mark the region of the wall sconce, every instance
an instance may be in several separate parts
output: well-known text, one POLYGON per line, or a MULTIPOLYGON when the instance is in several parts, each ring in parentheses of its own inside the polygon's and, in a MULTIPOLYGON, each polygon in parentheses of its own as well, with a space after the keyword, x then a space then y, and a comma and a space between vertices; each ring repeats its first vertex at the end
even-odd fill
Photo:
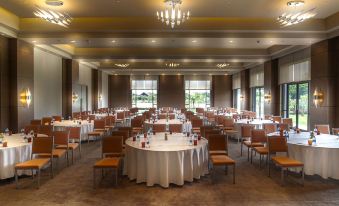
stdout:
POLYGON ((75 103, 79 98, 78 94, 74 92, 72 94, 72 102, 75 103))
POLYGON ((322 104, 324 100, 324 96, 323 92, 322 92, 317 89, 316 88, 313 94, 313 101, 315 105, 316 108, 322 104))
POLYGON ((271 94, 269 91, 268 93, 264 95, 264 101, 268 103, 271 103, 271 94))
POLYGON ((26 88, 25 90, 24 88, 20 94, 20 101, 24 106, 29 107, 31 103, 32 99, 31 90, 30 92, 29 88, 26 88))
POLYGON ((98 97, 98 101, 101 102, 102 100, 102 94, 99 94, 98 97))
POLYGON ((245 98, 244 95, 240 95, 240 101, 244 101, 245 98))

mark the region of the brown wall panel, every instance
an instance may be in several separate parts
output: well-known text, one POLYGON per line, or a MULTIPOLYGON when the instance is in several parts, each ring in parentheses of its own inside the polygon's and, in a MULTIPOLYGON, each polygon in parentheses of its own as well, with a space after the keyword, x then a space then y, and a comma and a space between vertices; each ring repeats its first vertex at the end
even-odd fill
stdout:
POLYGON ((4 129, 9 127, 9 39, 2 36, 0 36, 0 130, 3 131, 4 129))
POLYGON ((269 102, 265 101, 264 106, 264 113, 270 115, 268 114, 275 115, 280 115, 280 92, 278 82, 278 59, 276 59, 264 63, 264 90, 265 94, 271 94, 271 102, 269 102))
POLYGON ((159 75, 159 80, 158 101, 158 107, 168 107, 185 108, 185 95, 184 80, 184 76, 182 75, 162 75, 160 77, 159 75))
POLYGON ((92 91, 90 91, 92 94, 92 106, 91 110, 94 111, 98 109, 98 99, 99 89, 98 85, 99 83, 98 74, 98 70, 93 69, 91 70, 92 72, 92 91))
POLYGON ((244 70, 240 72, 241 82, 241 95, 244 97, 241 103, 241 109, 244 110, 250 110, 250 96, 249 79, 249 70, 244 70))
POLYGON ((109 91, 109 107, 131 107, 131 92, 130 87, 131 89, 130 82, 130 76, 126 75, 110 75, 108 79, 109 91))
POLYGON ((232 107, 232 101, 233 103, 232 96, 232 76, 219 75, 217 76, 213 76, 212 79, 212 88, 213 104, 211 104, 215 107, 232 107))

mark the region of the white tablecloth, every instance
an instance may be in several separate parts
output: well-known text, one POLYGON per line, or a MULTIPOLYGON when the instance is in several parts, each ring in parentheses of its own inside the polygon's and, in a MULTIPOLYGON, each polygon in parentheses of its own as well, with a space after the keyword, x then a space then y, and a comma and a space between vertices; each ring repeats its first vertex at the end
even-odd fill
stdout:
MULTIPOLYGON (((3 147, 1 143, 0 146, 0 179, 5 179, 10 178, 14 176, 15 172, 14 168, 17 163, 23 162, 31 159, 31 152, 32 148, 31 143, 25 143, 23 138, 24 137, 19 134, 14 134, 10 136, 5 136, 5 141, 7 141, 7 147, 3 147)), ((29 171, 23 171, 21 170, 17 172, 20 175, 25 174, 29 175, 32 173, 29 171)))
POLYGON ((293 158, 300 161, 304 163, 305 174, 309 175, 313 175, 317 174, 326 179, 328 178, 339 179, 339 140, 337 136, 324 134, 316 135, 316 144, 311 146, 308 145, 308 140, 310 135, 309 132, 304 132, 299 134, 294 133, 290 133, 290 136, 288 140, 288 145, 289 157, 293 158))
MULTIPOLYGON (((181 121, 177 119, 168 120, 168 121, 165 119, 159 119, 161 120, 157 120, 154 124, 158 124, 167 125, 167 129, 168 129, 168 125, 173 124, 182 124, 182 132, 191 132, 192 128, 192 125, 190 121, 184 122, 184 123, 181 121)), ((148 131, 149 129, 153 124, 153 122, 151 121, 145 121, 144 123, 145 131, 148 131)))
POLYGON ((82 120, 80 125, 77 119, 75 122, 71 120, 64 120, 61 122, 57 122, 57 121, 53 123, 54 129, 55 130, 65 130, 66 128, 73 127, 81 127, 81 139, 83 140, 87 140, 88 136, 87 135, 88 133, 93 131, 94 127, 94 124, 92 120, 90 124, 87 120, 82 120))
POLYGON ((151 138, 150 148, 141 148, 141 143, 138 141, 133 142, 131 138, 126 141, 126 152, 124 164, 124 175, 128 175, 129 179, 134 180, 138 183, 146 182, 147 186, 152 186, 157 183, 163 187, 169 187, 170 182, 171 183, 179 185, 183 185, 185 181, 191 182, 195 179, 198 179, 202 176, 208 174, 208 155, 207 140, 203 139, 199 141, 197 146, 190 146, 188 142, 188 138, 183 136, 183 134, 176 134, 168 135, 168 140, 164 141, 164 133, 159 133, 151 138))

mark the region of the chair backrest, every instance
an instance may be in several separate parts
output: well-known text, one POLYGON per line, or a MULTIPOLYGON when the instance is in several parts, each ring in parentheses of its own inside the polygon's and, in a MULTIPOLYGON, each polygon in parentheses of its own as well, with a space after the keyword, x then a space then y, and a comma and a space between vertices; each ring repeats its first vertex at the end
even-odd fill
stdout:
POLYGON ((151 108, 150 107, 149 112, 154 114, 156 112, 156 108, 151 108))
POLYGON ((52 136, 53 128, 53 126, 51 125, 41 125, 39 128, 39 129, 38 133, 40 134, 44 134, 50 137, 52 136))
POLYGON ((152 112, 150 111, 145 111, 143 114, 143 119, 150 119, 151 117, 152 112))
POLYGON ((123 141, 124 145, 126 141, 130 136, 129 131, 127 130, 120 130, 116 131, 112 131, 111 135, 114 136, 119 136, 123 137, 123 141))
POLYGON ((325 134, 330 134, 330 132, 329 125, 315 125, 315 127, 320 133, 325 134))
POLYGON ((204 113, 204 109, 202 108, 196 108, 196 113, 197 113, 201 114, 204 113))
POLYGON ((36 120, 31 120, 30 124, 33 125, 41 125, 41 123, 42 125, 41 120, 34 119, 36 120))
POLYGON ((164 124, 153 124, 153 131, 158 132, 165 132, 166 130, 166 125, 164 124))
POLYGON ((200 133, 202 137, 205 137, 205 132, 208 131, 215 129, 217 128, 211 125, 204 125, 206 126, 201 126, 200 129, 200 133))
POLYGON ((202 125, 203 127, 203 120, 199 118, 200 119, 192 119, 192 127, 195 128, 199 127, 199 129, 202 125))
POLYGON ((94 120, 94 129, 105 129, 105 120, 103 119, 97 119, 99 120, 94 120))
POLYGON ((227 129, 234 129, 234 119, 232 118, 224 118, 224 120, 223 124, 226 130, 227 129))
POLYGON ((53 131, 54 143, 54 144, 59 145, 68 145, 69 141, 69 135, 70 137, 69 133, 70 134, 69 130, 65 130, 67 131, 53 131))
POLYGON ((52 118, 56 121, 62 122, 60 121, 62 121, 62 117, 60 116, 52 116, 52 118))
POLYGON ((284 130, 289 131, 289 127, 290 128, 288 124, 280 123, 279 125, 278 123, 278 128, 279 126, 280 130, 284 130))
POLYGON ((81 137, 81 127, 70 127, 69 130, 69 139, 79 139, 80 141, 81 137))
POLYGON ((52 117, 43 117, 41 123, 43 125, 51 125, 52 119, 52 117))
POLYGON ((94 121, 96 118, 96 116, 94 115, 88 115, 89 119, 92 121, 94 121))
POLYGON ((176 133, 182 133, 182 124, 170 124, 169 127, 169 131, 176 133))
POLYGON ((266 120, 271 120, 272 119, 272 115, 265 115, 264 118, 266 120))
POLYGON ((287 144, 286 139, 285 137, 276 136, 272 136, 267 138, 269 153, 284 152, 288 152, 288 148, 287 144))
POLYGON ((117 136, 113 135, 113 136, 104 137, 102 140, 102 157, 103 157, 107 154, 118 154, 122 155, 123 149, 123 137, 121 136, 117 136))
POLYGON ((277 131, 277 129, 276 124, 270 123, 267 123, 263 124, 263 129, 265 129, 267 134, 272 133, 277 131))
POLYGON ((180 109, 181 113, 184 113, 188 110, 186 108, 182 108, 180 109))
POLYGON ((81 117, 81 113, 79 112, 73 112, 72 115, 72 117, 76 119, 80 119, 81 117))
POLYGON ((263 129, 253 129, 251 132, 251 142, 254 143, 262 143, 267 142, 267 140, 266 131, 263 129))
POLYGON ((272 116, 273 121, 276 122, 281 123, 282 120, 281 116, 272 116))
POLYGON ((26 127, 25 125, 24 131, 25 129, 25 133, 30 133, 32 130, 36 135, 39 131, 40 125, 27 125, 26 127))
POLYGON ((223 150, 221 151, 226 151, 227 154, 228 152, 228 144, 226 135, 214 134, 213 134, 209 136, 208 141, 209 151, 218 151, 223 150))
POLYGON ((191 120, 192 118, 193 115, 194 117, 194 113, 191 111, 186 111, 185 114, 186 119, 191 120))
POLYGON ((175 114, 174 113, 170 113, 168 114, 169 118, 170 119, 175 119, 175 114))
POLYGON ((205 137, 208 141, 210 139, 208 138, 212 135, 215 135, 220 134, 220 130, 219 130, 213 129, 215 130, 211 130, 205 131, 205 134, 204 139, 205 137))
POLYGON ((289 128, 292 128, 293 126, 293 119, 291 118, 283 118, 282 121, 283 124, 288 124, 289 128))
POLYGON ((118 112, 117 115, 117 119, 121 119, 120 120, 122 119, 122 121, 125 117, 125 112, 118 112))
POLYGON ((52 137, 34 137, 32 143, 32 154, 40 154, 45 153, 53 155, 52 154, 52 153, 54 145, 54 138, 52 137))
POLYGON ((118 127, 118 131, 127 131, 128 133, 128 137, 131 137, 133 135, 133 131, 132 127, 128 127, 126 126, 124 127, 118 127))
POLYGON ((254 125, 242 125, 241 128, 241 134, 242 138, 246 138, 251 137, 252 133, 251 135, 251 131, 254 129, 254 125))
POLYGON ((139 117, 135 117, 137 118, 133 118, 131 121, 131 125, 132 129, 134 127, 143 127, 143 119, 139 117))
POLYGON ((217 124, 218 125, 224 125, 224 121, 225 117, 221 115, 217 115, 215 116, 215 120, 217 124))
POLYGON ((159 119, 166 119, 167 117, 167 113, 161 113, 163 114, 159 114, 159 119))
POLYGON ((338 135, 339 133, 339 128, 332 128, 332 134, 334 135, 338 135))
POLYGON ((86 120, 90 117, 88 115, 81 115, 81 120, 86 120))

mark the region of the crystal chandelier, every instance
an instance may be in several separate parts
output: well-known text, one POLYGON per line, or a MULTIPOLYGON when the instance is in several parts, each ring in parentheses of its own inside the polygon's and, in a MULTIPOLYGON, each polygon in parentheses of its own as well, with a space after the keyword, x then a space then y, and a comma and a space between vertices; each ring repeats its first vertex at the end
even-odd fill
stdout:
POLYGON ((130 65, 128 64, 115 64, 115 66, 122 68, 126 68, 130 65))
POLYGON ((70 24, 72 20, 72 19, 68 14, 50 10, 49 9, 45 9, 38 7, 37 6, 35 13, 34 11, 34 15, 43 19, 51 23, 59 25, 64 27, 68 27, 70 24))
MULTIPOLYGON (((315 16, 316 15, 315 10, 315 8, 305 11, 296 12, 290 13, 285 13, 279 16, 277 19, 280 24, 285 27, 288 26, 294 25, 302 22, 315 16)), ((295 0, 287 2, 287 6, 292 7, 295 9, 304 5, 305 3, 304 1, 300 0, 295 0)))
POLYGON ((221 69, 230 65, 231 64, 225 63, 220 63, 216 65, 217 67, 221 69))
POLYGON ((166 63, 166 66, 170 68, 175 68, 180 66, 180 64, 179 63, 169 62, 171 63, 166 63))
POLYGON ((167 25, 170 25, 172 29, 173 28, 174 28, 176 24, 177 26, 189 19, 190 15, 190 13, 189 11, 185 12, 182 12, 180 8, 181 3, 182 5, 182 0, 164 0, 164 2, 167 8, 163 11, 157 11, 157 16, 159 21, 160 20, 167 25))

